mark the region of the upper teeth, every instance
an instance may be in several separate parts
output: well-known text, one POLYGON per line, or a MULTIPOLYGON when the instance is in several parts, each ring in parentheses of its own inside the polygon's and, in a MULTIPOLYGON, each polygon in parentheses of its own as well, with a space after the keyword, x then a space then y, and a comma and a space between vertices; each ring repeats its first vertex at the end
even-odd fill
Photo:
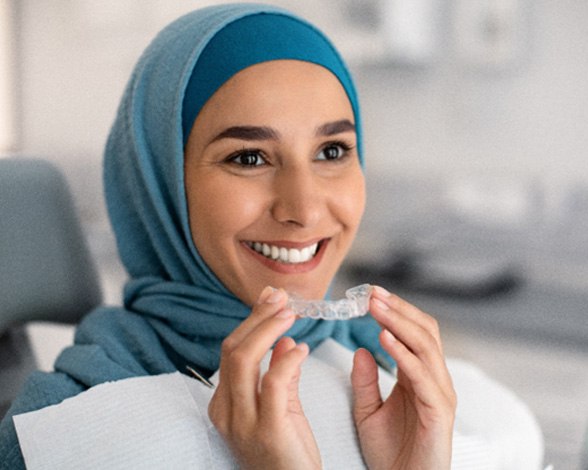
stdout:
POLYGON ((259 253, 269 258, 286 263, 303 263, 309 261, 316 254, 318 247, 318 242, 301 249, 280 247, 273 245, 269 245, 265 243, 255 242, 249 242, 248 245, 259 253))

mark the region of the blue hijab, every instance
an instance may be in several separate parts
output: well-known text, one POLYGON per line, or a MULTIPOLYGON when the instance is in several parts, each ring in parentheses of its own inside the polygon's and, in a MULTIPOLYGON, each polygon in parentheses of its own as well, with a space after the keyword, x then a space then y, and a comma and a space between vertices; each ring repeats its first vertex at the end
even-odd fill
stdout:
MULTIPOLYGON (((198 112, 214 92, 235 73, 255 63, 278 59, 297 59, 319 64, 332 72, 344 87, 354 111, 359 153, 361 159, 361 133, 358 103, 352 80, 341 58, 328 40, 310 24, 281 9, 253 4, 233 4, 206 8, 185 15, 164 29, 147 48, 135 68, 124 94, 106 146, 104 164, 104 180, 107 203, 121 258, 131 278, 124 290, 123 307, 102 307, 89 314, 77 328, 74 345, 63 351, 56 362, 54 374, 35 373, 9 411, 8 416, 53 404, 99 383, 142 375, 150 375, 185 370, 189 365, 208 377, 219 367, 221 342, 250 314, 250 308, 228 291, 202 259, 192 241, 184 185, 184 146, 198 112)), ((297 321, 287 334, 313 348, 326 338, 332 338, 352 349, 362 346, 383 357, 377 338, 379 328, 370 316, 350 321, 319 321, 307 319, 297 321)), ((6 460, 17 468, 22 463, 11 420, 5 419, 0 430, 0 454, 10 453, 15 458, 6 460)))

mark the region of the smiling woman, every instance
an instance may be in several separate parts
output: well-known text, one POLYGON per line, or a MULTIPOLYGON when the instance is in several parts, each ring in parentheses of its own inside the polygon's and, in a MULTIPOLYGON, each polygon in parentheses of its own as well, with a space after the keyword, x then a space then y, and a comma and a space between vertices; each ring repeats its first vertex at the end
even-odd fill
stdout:
MULTIPOLYGON (((404 468, 448 468, 456 400, 434 320, 382 289, 374 289, 369 307, 372 315, 348 321, 329 321, 297 318, 288 306, 287 290, 306 300, 323 299, 353 241, 364 210, 365 191, 359 108, 354 85, 342 60, 325 36, 305 21, 277 8, 246 4, 211 7, 184 16, 164 30, 144 53, 126 90, 105 150, 105 189, 107 202, 121 257, 131 278, 125 289, 124 308, 102 308, 90 314, 78 328, 74 346, 63 351, 55 365, 56 374, 34 374, 4 420, 0 436, 0 460, 13 469, 24 466, 11 416, 56 403, 106 381, 192 369, 206 380, 218 370, 218 385, 209 403, 210 419, 242 468, 320 468, 321 453, 298 396, 301 367, 311 350, 332 339, 356 351, 351 382, 355 397, 342 416, 355 415, 356 430, 352 424, 345 430, 356 460, 375 468, 404 460, 404 468), (392 356, 399 366, 398 386, 385 402, 380 396, 374 354, 384 364, 392 356), (261 360, 271 353, 269 371, 260 374, 261 360)), ((345 384, 339 391, 346 400, 350 397, 345 384)))
MULTIPOLYGON (((197 446, 204 439, 207 452, 218 448, 205 439, 217 437, 239 468, 352 468, 448 469, 452 458, 456 398, 435 319, 380 287, 367 287, 370 315, 345 321, 296 317, 287 292, 306 302, 323 299, 357 232, 365 204, 361 124, 357 95, 347 68, 327 38, 306 21, 274 7, 246 4, 231 4, 200 9, 177 20, 159 34, 140 59, 123 96, 105 149, 104 176, 107 205, 122 260, 129 274, 122 307, 103 307, 89 314, 77 328, 74 345, 62 352, 55 364, 55 373, 34 373, 0 425, 0 468, 19 469, 26 465, 11 417, 57 404, 105 383, 190 370, 213 389, 203 402, 190 398, 188 414, 205 420, 204 434, 173 435, 156 420, 148 431, 162 439, 155 444, 164 456, 170 440, 197 446), (318 439, 321 423, 306 418, 322 409, 339 423, 326 440, 318 439), (312 384, 301 379, 302 370, 316 374, 312 384), (388 368, 397 365, 397 378, 377 366, 388 368)), ((112 422, 107 422, 91 440, 91 447, 106 443, 97 453, 113 464, 128 441, 110 445, 112 422)), ((75 468, 85 468, 86 451, 71 454, 78 431, 57 454, 75 468)), ((474 439, 476 455, 491 455, 493 451, 468 420, 466 444, 474 439)), ((43 441, 25 427, 18 430, 22 443, 43 441)), ((133 409, 154 413, 152 405, 142 407, 142 396, 132 396, 133 409)), ((463 468, 472 469, 470 447, 465 445, 463 468)))

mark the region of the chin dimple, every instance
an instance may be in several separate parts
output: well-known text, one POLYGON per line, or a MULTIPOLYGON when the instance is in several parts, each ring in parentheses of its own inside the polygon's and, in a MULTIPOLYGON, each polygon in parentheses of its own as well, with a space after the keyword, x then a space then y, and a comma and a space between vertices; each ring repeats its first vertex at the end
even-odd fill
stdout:
POLYGON ((316 255, 318 248, 318 242, 301 249, 282 247, 259 242, 247 242, 247 245, 255 251, 270 259, 280 262, 290 264, 296 264, 308 262, 310 260, 316 255))

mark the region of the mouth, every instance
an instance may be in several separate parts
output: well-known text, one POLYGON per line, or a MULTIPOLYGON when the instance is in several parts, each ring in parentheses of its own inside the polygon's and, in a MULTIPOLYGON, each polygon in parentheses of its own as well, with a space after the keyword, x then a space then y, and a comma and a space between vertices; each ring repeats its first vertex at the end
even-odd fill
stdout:
POLYGON ((328 243, 329 239, 324 239, 311 243, 303 244, 288 242, 276 242, 272 243, 257 241, 247 241, 243 242, 245 246, 249 248, 250 252, 268 267, 276 271, 286 273, 299 273, 311 270, 319 264, 328 243))
POLYGON ((289 247, 270 244, 262 242, 245 242, 251 249, 269 259, 275 261, 287 264, 299 264, 309 262, 317 253, 321 242, 317 242, 300 248, 289 247))

